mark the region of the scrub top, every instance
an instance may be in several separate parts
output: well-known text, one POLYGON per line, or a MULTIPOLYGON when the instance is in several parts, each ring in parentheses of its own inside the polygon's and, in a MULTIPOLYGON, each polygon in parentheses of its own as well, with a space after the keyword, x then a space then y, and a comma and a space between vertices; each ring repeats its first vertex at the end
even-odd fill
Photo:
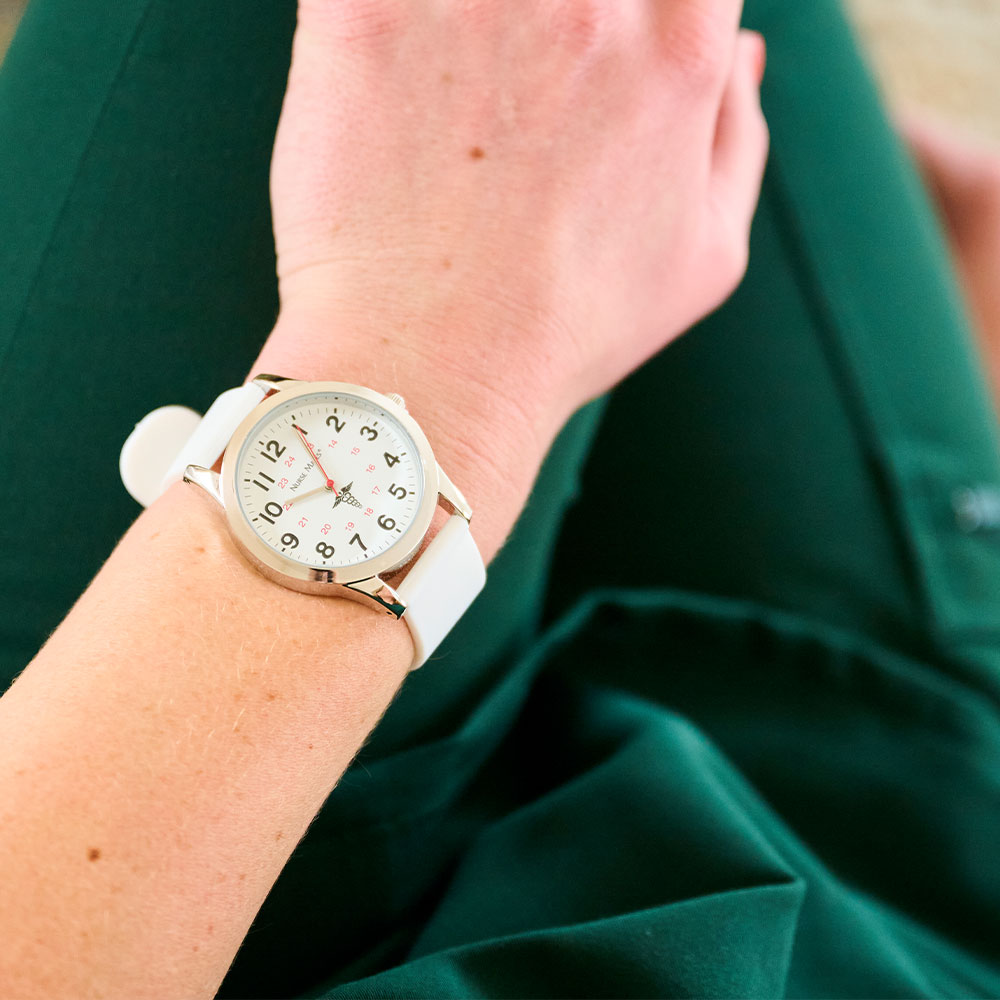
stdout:
MULTIPOLYGON (((751 0, 744 20, 767 36, 770 63, 762 94, 773 141, 746 280, 728 304, 565 424, 481 596, 431 660, 410 678, 291 856, 236 956, 219 997, 1000 997, 1000 446, 994 417, 940 229, 836 2, 751 0)), ((276 319, 277 299, 268 197, 269 159, 287 71, 296 4, 239 0, 33 0, 0 72, 0 462, 1 679, 5 688, 55 628, 139 511, 118 480, 118 449, 135 422, 153 406, 178 402, 204 410, 220 391, 241 382, 276 319), (40 435, 86 492, 56 491, 43 504, 23 505, 19 470, 30 470, 40 435)))

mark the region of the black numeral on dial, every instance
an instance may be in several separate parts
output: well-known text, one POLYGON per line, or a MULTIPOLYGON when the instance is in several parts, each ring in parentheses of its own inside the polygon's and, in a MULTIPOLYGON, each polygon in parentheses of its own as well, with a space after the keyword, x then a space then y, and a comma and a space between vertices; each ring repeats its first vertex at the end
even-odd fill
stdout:
POLYGON ((398 499, 404 499, 406 495, 406 489, 393 483, 388 489, 389 493, 398 499))
POLYGON ((268 502, 264 508, 264 512, 259 516, 273 525, 275 523, 274 519, 281 515, 284 509, 281 505, 275 502, 268 502))
POLYGON ((261 453, 262 456, 274 462, 283 454, 286 449, 284 446, 280 446, 276 440, 271 440, 266 443, 265 448, 261 453))
POLYGON ((374 428, 367 426, 363 426, 359 433, 369 439, 367 440, 374 441, 378 436, 378 432, 374 428))
POLYGON ((327 426, 333 425, 338 433, 342 433, 346 426, 346 422, 342 420, 335 414, 330 414, 326 420, 327 426))
POLYGON ((358 533, 355 533, 351 538, 349 544, 353 544, 357 543, 361 547, 363 551, 367 551, 367 547, 362 541, 358 533))
POLYGON ((298 547, 299 542, 298 537, 292 533, 285 533, 281 538, 282 545, 292 548, 298 547))
MULTIPOLYGON (((257 476, 261 479, 265 479, 272 484, 276 481, 273 478, 259 470, 257 476)), ((269 487, 255 478, 253 483, 265 491, 269 491, 269 487)))
POLYGON ((384 452, 384 457, 388 467, 394 466, 400 460, 398 455, 392 455, 388 452, 384 452))
POLYGON ((335 551, 334 546, 328 544, 321 541, 316 545, 316 550, 324 559, 328 559, 333 556, 335 551))
POLYGON ((379 526, 386 530, 393 530, 396 525, 396 520, 385 515, 381 515, 378 519, 377 522, 379 526))

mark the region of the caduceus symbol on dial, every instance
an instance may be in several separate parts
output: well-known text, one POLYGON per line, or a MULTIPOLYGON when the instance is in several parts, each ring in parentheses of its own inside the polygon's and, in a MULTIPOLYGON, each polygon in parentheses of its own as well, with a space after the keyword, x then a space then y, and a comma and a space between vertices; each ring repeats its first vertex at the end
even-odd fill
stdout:
POLYGON ((342 501, 356 507, 362 507, 361 502, 350 493, 353 486, 353 479, 352 482, 343 487, 338 495, 334 505, 334 510, 342 501))

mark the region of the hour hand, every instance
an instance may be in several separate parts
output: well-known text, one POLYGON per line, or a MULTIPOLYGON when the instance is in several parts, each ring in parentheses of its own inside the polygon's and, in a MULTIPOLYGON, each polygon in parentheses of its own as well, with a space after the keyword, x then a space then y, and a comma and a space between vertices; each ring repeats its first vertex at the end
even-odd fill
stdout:
POLYGON ((315 494, 323 492, 333 492, 326 486, 319 487, 304 493, 298 494, 292 497, 287 503, 292 504, 315 494))

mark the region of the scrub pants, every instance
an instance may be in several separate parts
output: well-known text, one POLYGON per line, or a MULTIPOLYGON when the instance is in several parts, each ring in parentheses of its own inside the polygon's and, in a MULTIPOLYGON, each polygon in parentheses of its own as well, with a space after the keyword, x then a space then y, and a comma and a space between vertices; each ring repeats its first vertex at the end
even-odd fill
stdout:
MULTIPOLYGON (((745 21, 766 34, 771 58, 763 95, 774 141, 745 282, 730 302, 608 394, 580 409, 564 427, 480 598, 428 664, 411 677, 290 858, 228 972, 220 997, 1000 996, 1000 553, 998 433, 939 229, 836 4, 750 0, 745 21)), ((242 382, 278 310, 268 200, 268 163, 289 61, 293 0, 33 0, 0 74, 0 650, 4 688, 37 652, 139 511, 117 475, 120 443, 149 408, 177 401, 203 410, 220 391, 242 382), (58 454, 65 486, 41 493, 40 452, 58 454)))

